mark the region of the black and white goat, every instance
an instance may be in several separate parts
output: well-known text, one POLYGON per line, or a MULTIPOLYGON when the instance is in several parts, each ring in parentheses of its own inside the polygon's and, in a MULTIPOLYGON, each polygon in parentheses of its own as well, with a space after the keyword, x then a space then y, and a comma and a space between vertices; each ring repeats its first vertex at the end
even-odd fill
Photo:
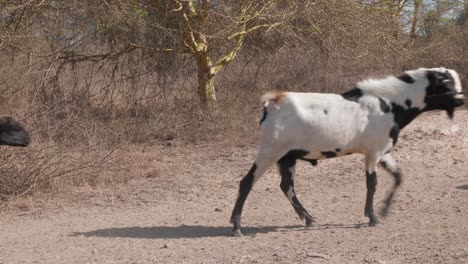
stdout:
POLYGON ((370 220, 369 225, 373 226, 379 223, 373 208, 373 197, 377 186, 376 168, 379 163, 394 176, 395 182, 392 192, 386 200, 386 204, 382 211, 385 216, 389 208, 395 191, 401 183, 400 171, 391 153, 401 130, 422 112, 433 110, 445 110, 451 119, 456 107, 463 105, 464 101, 460 79, 456 71, 444 68, 420 69, 408 71, 399 76, 390 76, 383 79, 370 79, 358 82, 354 88, 342 94, 301 93, 289 92, 269 92, 262 96, 264 115, 261 120, 261 142, 255 162, 248 173, 240 182, 239 193, 231 218, 234 236, 241 236, 241 215, 244 203, 252 187, 272 164, 277 163, 282 178, 280 186, 300 218, 305 220, 306 226, 312 226, 316 224, 315 220, 297 199, 294 188, 295 166, 297 160, 304 160, 316 165, 318 160, 336 157, 354 153, 362 153, 365 157, 367 196, 365 206, 365 214, 370 220))
POLYGON ((27 146, 30 142, 30 138, 28 133, 20 124, 10 117, 6 116, 0 118, 0 145, 19 146, 27 146))

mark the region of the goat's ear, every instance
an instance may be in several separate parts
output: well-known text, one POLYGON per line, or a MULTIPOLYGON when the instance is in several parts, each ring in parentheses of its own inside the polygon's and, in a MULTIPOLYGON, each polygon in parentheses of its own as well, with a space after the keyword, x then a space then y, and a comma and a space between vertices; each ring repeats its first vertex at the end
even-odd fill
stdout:
POLYGON ((447 70, 445 70, 444 74, 445 78, 442 81, 442 83, 449 83, 453 82, 454 83, 453 77, 452 77, 451 73, 447 70))
POLYGON ((431 71, 431 70, 427 72, 427 77, 431 84, 434 85, 439 85, 443 83, 447 83, 453 81, 453 80, 449 71, 447 70, 443 72, 437 71, 431 71))
POLYGON ((445 92, 446 92, 451 89, 450 86, 451 86, 450 82, 453 82, 453 78, 451 76, 449 72, 444 72, 433 70, 428 70, 426 75, 429 82, 429 85, 426 90, 428 96, 429 95, 441 94, 445 92))

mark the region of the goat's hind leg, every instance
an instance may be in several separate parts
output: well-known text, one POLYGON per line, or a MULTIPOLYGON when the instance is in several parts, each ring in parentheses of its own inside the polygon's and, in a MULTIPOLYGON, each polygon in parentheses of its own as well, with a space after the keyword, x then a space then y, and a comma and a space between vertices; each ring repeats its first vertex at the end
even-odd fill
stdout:
POLYGON ((317 224, 315 220, 302 205, 298 199, 294 187, 295 165, 296 165, 297 157, 290 152, 281 158, 278 162, 279 171, 282 177, 281 181, 280 186, 282 190, 287 197, 296 212, 302 221, 305 217, 306 226, 316 226, 317 224))
POLYGON ((386 199, 385 200, 385 204, 380 213, 384 216, 387 216, 390 208, 392 204, 394 195, 396 191, 400 186, 402 177, 401 176, 401 172, 396 163, 396 162, 389 152, 381 158, 380 163, 384 169, 393 175, 395 181, 392 189, 390 193, 386 199))

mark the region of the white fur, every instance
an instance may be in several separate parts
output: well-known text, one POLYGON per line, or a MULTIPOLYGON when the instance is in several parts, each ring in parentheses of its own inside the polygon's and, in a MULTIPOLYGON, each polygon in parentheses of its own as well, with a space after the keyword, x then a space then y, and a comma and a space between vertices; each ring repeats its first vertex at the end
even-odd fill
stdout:
MULTIPOLYGON (((266 108, 267 116, 261 126, 262 132, 262 138, 256 164, 261 168, 269 166, 291 150, 301 150, 308 151, 307 159, 325 159, 321 152, 334 151, 339 156, 351 153, 360 153, 366 156, 367 164, 366 168, 371 172, 375 166, 382 158, 384 154, 390 152, 393 146, 393 140, 388 133, 394 125, 394 117, 392 112, 383 113, 379 97, 389 106, 394 103, 408 110, 406 102, 411 100, 411 107, 421 109, 425 107, 424 99, 429 81, 427 77, 427 71, 450 72, 455 81, 453 89, 457 92, 461 92, 462 88, 458 74, 453 70, 442 68, 434 68, 430 69, 420 68, 419 69, 405 72, 414 79, 414 83, 407 83, 394 76, 389 76, 382 79, 368 79, 357 83, 356 87, 362 90, 364 94, 357 102, 348 100, 337 94, 307 93, 286 92, 281 100, 273 104, 269 102, 275 99, 276 92, 268 92, 260 98, 266 108)), ((261 175, 257 170, 255 180, 261 175)))
POLYGON ((390 131, 393 124, 392 115, 383 116, 380 110, 378 98, 363 98, 364 107, 360 104, 344 99, 341 95, 329 94, 303 93, 287 93, 287 97, 280 104, 278 108, 268 104, 267 108, 268 114, 262 125, 262 146, 274 144, 282 146, 283 152, 295 149, 307 150, 311 153, 305 158, 316 159, 323 158, 321 151, 334 151, 340 147, 340 154, 348 152, 357 152, 365 154, 368 149, 383 149, 390 140, 387 136, 385 142, 379 139, 382 133, 390 131), (371 121, 379 119, 379 123, 371 121))

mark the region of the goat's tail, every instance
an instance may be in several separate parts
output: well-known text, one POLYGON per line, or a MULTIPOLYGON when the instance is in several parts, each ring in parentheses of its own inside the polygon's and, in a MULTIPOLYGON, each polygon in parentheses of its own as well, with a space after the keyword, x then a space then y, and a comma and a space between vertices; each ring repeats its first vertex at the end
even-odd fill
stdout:
POLYGON ((261 101, 264 107, 268 106, 272 101, 274 104, 278 104, 287 96, 287 92, 283 91, 270 91, 261 96, 261 101))
POLYGON ((261 96, 261 102, 263 106, 263 115, 260 121, 260 126, 264 122, 268 114, 268 110, 267 108, 271 103, 272 101, 273 105, 278 105, 285 97, 286 99, 287 93, 284 91, 270 91, 261 96))

